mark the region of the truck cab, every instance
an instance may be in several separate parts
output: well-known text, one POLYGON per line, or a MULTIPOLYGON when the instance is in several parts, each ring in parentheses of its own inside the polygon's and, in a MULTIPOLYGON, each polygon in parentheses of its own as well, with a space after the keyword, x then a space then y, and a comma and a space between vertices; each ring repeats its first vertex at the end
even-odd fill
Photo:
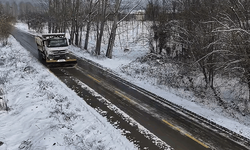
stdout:
POLYGON ((69 40, 65 37, 65 33, 50 33, 46 34, 43 34, 39 36, 36 36, 35 39, 38 49, 39 53, 43 56, 43 59, 45 59, 47 63, 56 62, 61 62, 76 61, 76 59, 72 59, 70 58, 68 48, 69 44, 69 40))

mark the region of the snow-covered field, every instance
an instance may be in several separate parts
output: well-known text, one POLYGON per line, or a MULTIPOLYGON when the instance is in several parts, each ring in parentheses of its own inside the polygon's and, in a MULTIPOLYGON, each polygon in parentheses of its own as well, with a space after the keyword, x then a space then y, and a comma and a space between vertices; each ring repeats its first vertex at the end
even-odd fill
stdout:
MULTIPOLYGON (((198 98, 193 95, 193 93, 178 89, 172 89, 154 84, 156 83, 155 78, 149 78, 143 74, 139 77, 135 74, 131 68, 127 68, 125 73, 123 67, 129 64, 139 57, 146 55, 148 52, 145 48, 144 41, 140 41, 139 44, 140 46, 128 43, 124 46, 118 43, 114 49, 113 55, 113 59, 109 59, 103 56, 105 55, 103 50, 101 56, 96 57, 89 53, 93 48, 90 43, 89 52, 83 50, 75 47, 71 46, 71 50, 76 56, 85 58, 89 59, 111 70, 125 79, 139 86, 168 100, 181 106, 202 116, 214 122, 248 138, 250 138, 250 120, 249 116, 245 116, 239 115, 235 116, 230 114, 225 110, 211 102, 208 106, 206 102, 202 103, 197 103, 197 101, 203 101, 202 99, 198 100, 193 100, 198 98), (127 52, 124 52, 124 48, 131 49, 127 52), (128 76, 128 72, 133 73, 128 76)), ((120 35, 121 39, 118 41, 122 41, 122 37, 129 37, 128 40, 136 39, 135 34, 136 30, 132 30, 128 33, 125 33, 129 35, 120 35)), ((16 26, 17 27, 28 32, 34 33, 34 31, 29 31, 26 24, 21 23, 17 23, 16 26)), ((134 66, 139 68, 146 67, 139 63, 135 63, 134 66)), ((105 49, 105 39, 104 41, 104 51, 105 49)), ((137 27, 139 27, 143 29, 142 25, 137 27)), ((92 42, 94 45, 94 41, 89 41, 92 42)), ((119 43, 125 43, 121 42, 119 43)))
POLYGON ((0 111, 0 149, 3 150, 26 149, 41 150, 48 149, 54 150, 83 149, 108 149, 106 150, 114 149, 118 150, 125 149, 130 150, 137 149, 135 145, 128 141, 126 137, 122 135, 122 131, 114 128, 109 122, 92 108, 86 104, 84 100, 77 96, 75 92, 71 90, 58 79, 50 73, 48 69, 43 66, 11 36, 9 39, 9 44, 5 47, 0 47, 0 89, 4 92, 0 92, 0 96, 7 102, 9 109, 8 111, 0 111))

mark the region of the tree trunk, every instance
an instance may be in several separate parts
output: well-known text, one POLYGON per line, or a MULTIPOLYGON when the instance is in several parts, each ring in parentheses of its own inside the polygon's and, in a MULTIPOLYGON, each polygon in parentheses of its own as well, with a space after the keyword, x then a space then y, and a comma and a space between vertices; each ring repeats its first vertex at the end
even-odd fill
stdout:
POLYGON ((96 46, 96 54, 99 55, 100 55, 101 46, 102 38, 103 35, 105 22, 102 21, 101 23, 99 35, 97 39, 96 46))
POLYGON ((84 49, 87 50, 88 48, 89 37, 91 26, 91 18, 92 10, 93 4, 92 6, 92 1, 90 1, 89 8, 90 6, 89 10, 90 9, 88 16, 87 25, 87 29, 85 39, 84 49))
POLYGON ((85 39, 84 49, 87 50, 88 48, 89 35, 90 33, 91 23, 89 20, 87 23, 87 29, 85 39))
POLYGON ((111 34, 109 38, 108 46, 106 54, 106 57, 110 58, 111 59, 112 59, 112 55, 115 39, 116 35, 117 23, 117 16, 116 16, 114 21, 113 24, 111 31, 111 34))
POLYGON ((79 46, 79 29, 77 20, 76 18, 75 29, 75 33, 74 31, 75 37, 75 45, 78 46, 79 46))
POLYGON ((248 100, 250 100, 250 76, 249 72, 250 74, 250 69, 248 72, 248 75, 246 75, 247 80, 246 78, 247 81, 248 89, 248 100))
POLYGON ((101 19, 100 31, 99 32, 96 43, 96 47, 95 51, 96 55, 100 55, 101 46, 103 33, 104 31, 104 27, 106 20, 106 14, 107 4, 108 0, 102 0, 102 4, 101 8, 102 6, 101 10, 102 10, 101 14, 100 14, 102 18, 101 19))

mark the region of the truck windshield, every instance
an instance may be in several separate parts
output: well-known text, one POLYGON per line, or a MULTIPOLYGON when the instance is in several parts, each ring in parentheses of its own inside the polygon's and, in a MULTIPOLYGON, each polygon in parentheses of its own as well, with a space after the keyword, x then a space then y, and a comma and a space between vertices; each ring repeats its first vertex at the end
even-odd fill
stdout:
POLYGON ((67 41, 67 39, 50 39, 48 42, 48 47, 63 47, 68 46, 67 41))

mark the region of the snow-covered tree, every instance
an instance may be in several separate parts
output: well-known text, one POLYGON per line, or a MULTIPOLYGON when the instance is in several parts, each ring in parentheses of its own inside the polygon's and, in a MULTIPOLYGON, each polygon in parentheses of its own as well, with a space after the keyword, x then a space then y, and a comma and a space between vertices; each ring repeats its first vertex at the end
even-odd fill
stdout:
POLYGON ((250 1, 244 0, 229 0, 224 3, 225 9, 221 10, 221 12, 215 20, 221 25, 214 31, 217 35, 221 35, 220 40, 221 38, 221 45, 224 45, 224 54, 223 52, 224 60, 224 66, 221 68, 232 76, 233 75, 241 78, 243 83, 247 85, 248 89, 249 97, 246 103, 249 103, 250 95, 250 39, 250 13, 249 9, 250 5, 250 1))
POLYGON ((5 14, 0 14, 0 41, 1 41, 3 46, 7 45, 8 38, 11 31, 12 27, 10 23, 14 23, 14 20, 16 20, 12 17, 5 14))

